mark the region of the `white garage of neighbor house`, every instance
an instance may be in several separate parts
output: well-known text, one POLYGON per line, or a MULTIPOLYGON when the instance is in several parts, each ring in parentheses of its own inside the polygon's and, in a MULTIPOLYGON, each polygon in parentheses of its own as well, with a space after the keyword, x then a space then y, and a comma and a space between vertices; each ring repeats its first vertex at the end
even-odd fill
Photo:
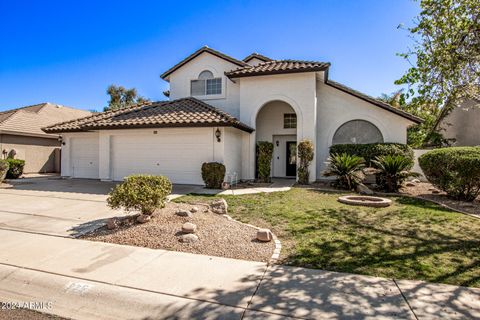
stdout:
POLYGON ((406 131, 409 126, 420 123, 421 119, 331 80, 328 77, 329 63, 311 61, 287 60, 274 60, 258 54, 251 54, 243 60, 239 60, 204 46, 161 75, 162 79, 170 83, 169 100, 139 105, 115 111, 109 111, 44 128, 44 132, 62 134, 62 176, 108 180, 121 180, 126 176, 136 173, 165 175, 175 183, 202 184, 201 165, 205 162, 217 161, 226 165, 227 179, 255 179, 256 169, 256 141, 271 141, 274 145, 274 154, 272 162, 272 177, 296 177, 296 147, 298 140, 309 139, 315 144, 315 158, 310 167, 310 181, 321 179, 330 146, 336 143, 360 143, 389 142, 406 143, 406 131))

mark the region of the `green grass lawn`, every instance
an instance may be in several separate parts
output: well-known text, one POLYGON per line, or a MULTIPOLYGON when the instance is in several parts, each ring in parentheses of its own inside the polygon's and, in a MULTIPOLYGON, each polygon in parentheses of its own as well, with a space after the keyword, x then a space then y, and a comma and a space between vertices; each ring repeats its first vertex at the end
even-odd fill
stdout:
MULTIPOLYGON (((400 197, 391 199, 395 202, 391 207, 381 209, 349 206, 337 202, 338 193, 327 193, 310 189, 294 188, 290 191, 274 193, 224 197, 229 205, 229 214, 238 220, 271 229, 282 240, 282 263, 290 265, 400 279, 414 279, 468 286, 480 287, 480 219, 454 212, 425 201, 400 197)), ((175 200, 181 202, 211 202, 214 197, 190 195, 175 200)))

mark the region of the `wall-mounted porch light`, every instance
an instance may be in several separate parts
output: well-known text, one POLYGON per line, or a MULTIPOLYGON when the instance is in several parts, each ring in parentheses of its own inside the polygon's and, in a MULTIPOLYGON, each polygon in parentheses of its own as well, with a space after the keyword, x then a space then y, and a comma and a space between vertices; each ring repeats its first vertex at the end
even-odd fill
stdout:
POLYGON ((217 130, 215 132, 215 137, 217 138, 217 142, 221 142, 221 132, 217 127, 217 130))
POLYGON ((65 145, 65 141, 64 143, 62 136, 58 136, 58 141, 62 144, 60 145, 65 145))
POLYGON ((276 144, 277 148, 279 145, 279 141, 277 139, 276 144))

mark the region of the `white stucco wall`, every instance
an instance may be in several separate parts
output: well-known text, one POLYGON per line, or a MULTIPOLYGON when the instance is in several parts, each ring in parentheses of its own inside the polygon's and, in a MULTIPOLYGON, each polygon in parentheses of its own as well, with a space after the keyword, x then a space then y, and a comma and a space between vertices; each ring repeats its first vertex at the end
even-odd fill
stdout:
POLYGON ((235 173, 237 180, 241 179, 242 175, 242 142, 243 136, 249 134, 234 128, 224 128, 224 164, 226 168, 226 180, 229 181, 227 176, 231 176, 235 181, 235 173))
POLYGON ((295 111, 290 105, 285 102, 281 101, 273 101, 264 105, 258 113, 256 120, 256 141, 265 141, 272 142, 272 135, 295 135, 297 130, 298 129, 284 129, 284 114, 289 113, 295 113, 295 111))
MULTIPOLYGON (((259 110, 267 103, 273 101, 282 101, 290 105, 297 115, 297 128, 296 132, 298 141, 306 138, 312 140, 315 144, 317 135, 316 124, 317 119, 316 110, 316 78, 315 73, 298 73, 296 74, 288 74, 242 78, 238 79, 240 86, 240 120, 250 126, 256 129, 256 120, 259 110)), ((244 179, 253 179, 255 174, 255 144, 257 132, 251 134, 249 139, 244 139, 244 147, 243 162, 246 163, 242 172, 244 179)), ((315 162, 314 160, 310 169, 311 175, 310 180, 316 180, 316 171, 315 162)))
POLYGON ((190 81, 198 79, 199 74, 205 70, 211 71, 215 77, 222 78, 222 94, 209 96, 195 96, 195 97, 223 110, 237 118, 239 115, 239 87, 238 83, 234 83, 225 76, 224 72, 238 68, 239 66, 206 52, 204 52, 175 71, 169 76, 170 88, 170 100, 173 100, 191 96, 191 86, 190 81))
POLYGON ((413 122, 349 94, 327 85, 318 80, 317 85, 318 108, 317 117, 317 169, 317 179, 325 178, 321 174, 325 167, 325 162, 329 156, 329 151, 335 131, 343 124, 348 121, 359 119, 368 121, 375 125, 381 132, 385 142, 406 143, 407 129, 413 122))

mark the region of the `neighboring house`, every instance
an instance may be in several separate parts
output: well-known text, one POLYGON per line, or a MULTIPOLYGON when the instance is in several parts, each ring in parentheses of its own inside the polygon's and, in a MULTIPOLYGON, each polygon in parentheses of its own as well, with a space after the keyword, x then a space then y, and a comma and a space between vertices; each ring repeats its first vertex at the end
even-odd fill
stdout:
POLYGON ((451 141, 452 145, 457 146, 480 146, 480 100, 476 100, 472 99, 463 103, 462 106, 454 109, 438 123, 436 129, 447 139, 451 141))
POLYGON ((296 143, 303 139, 309 139, 315 144, 315 156, 310 169, 310 181, 321 178, 331 143, 406 142, 406 131, 409 126, 419 123, 421 119, 338 83, 328 79, 329 63, 312 61, 286 60, 274 60, 258 54, 253 54, 241 61, 204 46, 162 74, 161 78, 170 83, 169 100, 131 107, 123 110, 100 113, 83 119, 55 125, 44 129, 48 133, 62 134, 64 142, 62 157, 62 175, 71 177, 94 178, 105 180, 121 180, 126 176, 134 173, 165 174, 175 183, 203 184, 200 169, 203 162, 216 161, 226 165, 227 179, 254 179, 256 164, 256 141, 271 141, 274 145, 272 177, 296 177, 296 143))
POLYGON ((2 153, 2 158, 11 157, 25 160, 24 173, 51 172, 59 171, 59 164, 60 160, 59 155, 55 160, 55 149, 58 149, 57 154, 59 154, 61 142, 59 140, 59 136, 55 134, 46 134, 40 128, 63 121, 67 121, 86 116, 91 114, 90 112, 48 103, 42 103, 36 105, 0 112, 0 149, 2 153))

